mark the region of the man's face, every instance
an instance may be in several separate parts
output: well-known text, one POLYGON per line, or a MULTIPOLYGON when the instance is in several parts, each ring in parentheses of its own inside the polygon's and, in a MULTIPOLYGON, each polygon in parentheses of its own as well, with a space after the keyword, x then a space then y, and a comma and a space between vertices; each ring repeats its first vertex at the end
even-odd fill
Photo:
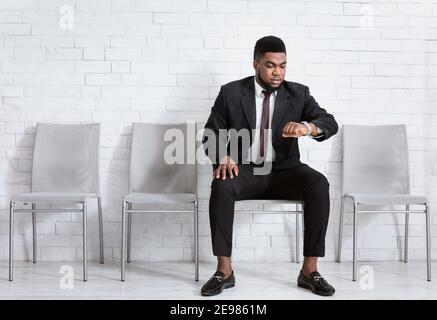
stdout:
POLYGON ((282 52, 266 52, 260 60, 254 60, 253 64, 256 74, 267 84, 271 87, 275 89, 279 87, 284 80, 285 75, 286 71, 286 54, 282 52))

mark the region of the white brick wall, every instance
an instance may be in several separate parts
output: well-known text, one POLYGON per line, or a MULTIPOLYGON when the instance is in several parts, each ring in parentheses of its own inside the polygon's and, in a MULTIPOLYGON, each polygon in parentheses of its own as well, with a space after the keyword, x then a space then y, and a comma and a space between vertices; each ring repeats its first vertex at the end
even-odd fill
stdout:
MULTIPOLYGON (((251 60, 254 43, 261 36, 274 34, 283 38, 288 48, 288 80, 305 83, 321 105, 334 114, 340 124, 378 124, 407 123, 409 136, 412 192, 429 196, 432 209, 437 207, 437 4, 432 0, 325 1, 197 0, 1 0, 0 8, 0 259, 7 259, 8 231, 8 198, 15 193, 29 191, 34 130, 36 121, 65 122, 102 122, 101 157, 101 178, 103 197, 106 260, 118 260, 120 253, 120 201, 127 190, 130 137, 130 124, 134 121, 206 120, 221 84, 253 74, 251 60), (61 28, 60 8, 67 4, 74 9, 73 29, 61 28)), ((132 251, 135 260, 192 260, 192 215, 166 213, 134 216, 132 251)), ((294 260, 295 217, 241 214, 235 218, 234 260, 294 260)), ((326 260, 335 258, 341 188, 341 133, 322 144, 304 138, 300 140, 302 160, 327 175, 331 185, 331 215, 326 244, 326 260)), ((81 259, 80 217, 75 214, 38 214, 39 243, 38 255, 41 260, 81 259)), ((382 260, 399 259, 403 243, 403 218, 384 216, 360 217, 359 259, 382 260)), ((211 167, 199 167, 200 223, 200 251, 202 260, 213 260, 209 234, 208 205, 211 167)), ((29 259, 31 252, 31 221, 29 216, 18 214, 16 233, 16 259, 29 259)), ((425 258, 424 217, 412 216, 411 221, 410 258, 421 259, 425 258)), ((90 203, 89 241, 91 258, 98 259, 98 249, 96 204, 90 203)), ((347 214, 344 235, 344 259, 351 259, 352 236, 351 217, 347 214)), ((433 218, 433 255, 437 255, 437 218, 433 218)))

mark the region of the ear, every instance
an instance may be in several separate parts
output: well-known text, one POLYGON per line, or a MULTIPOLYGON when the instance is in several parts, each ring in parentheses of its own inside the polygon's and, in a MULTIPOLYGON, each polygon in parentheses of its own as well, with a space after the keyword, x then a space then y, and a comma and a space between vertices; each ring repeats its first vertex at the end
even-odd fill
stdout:
POLYGON ((256 71, 258 65, 258 61, 257 60, 253 60, 253 67, 256 71))

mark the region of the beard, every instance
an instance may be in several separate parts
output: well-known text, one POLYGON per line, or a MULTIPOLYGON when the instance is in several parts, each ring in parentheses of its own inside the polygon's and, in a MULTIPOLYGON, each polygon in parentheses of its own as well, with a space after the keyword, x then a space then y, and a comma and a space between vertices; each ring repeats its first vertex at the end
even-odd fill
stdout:
POLYGON ((267 83, 261 78, 260 73, 258 70, 256 73, 256 78, 257 82, 261 85, 261 87, 269 93, 272 93, 279 89, 282 84, 282 83, 277 87, 276 88, 271 86, 267 83))

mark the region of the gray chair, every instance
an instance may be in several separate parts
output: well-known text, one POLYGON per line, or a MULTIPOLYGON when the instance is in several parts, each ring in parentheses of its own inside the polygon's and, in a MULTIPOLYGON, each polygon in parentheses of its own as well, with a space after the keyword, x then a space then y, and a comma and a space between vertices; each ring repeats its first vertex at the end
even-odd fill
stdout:
MULTIPOLYGON (((186 152, 189 159, 187 149, 196 145, 194 140, 188 142, 187 135, 188 123, 159 124, 133 123, 129 185, 129 192, 122 202, 122 235, 121 258, 121 281, 125 281, 125 262, 131 263, 131 230, 133 213, 164 212, 194 213, 194 249, 195 271, 195 281, 199 280, 198 225, 197 169, 196 164, 187 164, 184 156, 182 156, 183 163, 168 164, 164 159, 165 151, 169 144, 165 142, 165 132, 174 134, 180 138, 170 144, 182 148, 177 151, 186 152), (177 204, 188 203, 193 204, 193 210, 146 210, 139 208, 133 209, 133 205, 158 204, 177 204), (188 148, 184 145, 187 140, 188 148)), ((195 152, 194 148, 189 152, 195 152)))
POLYGON ((9 237, 9 280, 13 281, 14 216, 15 212, 32 212, 33 234, 33 262, 37 263, 37 245, 36 212, 82 212, 83 218, 83 280, 87 281, 87 200, 91 198, 97 198, 99 223, 100 257, 100 263, 104 263, 103 240, 103 228, 101 199, 99 191, 99 146, 100 124, 60 124, 38 123, 36 127, 35 141, 33 152, 31 192, 14 195, 11 199, 10 204, 9 237), (37 208, 37 204, 80 204, 83 208, 53 209, 37 208), (26 205, 31 203, 32 209, 16 209, 14 205, 18 203, 26 205))
MULTIPOLYGON (((245 213, 276 214, 295 214, 296 224, 296 228, 295 259, 295 263, 300 263, 300 232, 299 217, 300 213, 303 217, 304 209, 304 201, 298 201, 275 199, 256 199, 254 200, 240 200, 235 202, 236 205, 241 206, 250 205, 254 204, 263 206, 263 210, 256 210, 242 209, 236 208, 234 213, 245 213), (296 205, 296 211, 272 210, 267 210, 265 206, 278 205, 289 205, 292 204, 296 205)), ((303 218, 302 220, 302 230, 303 228, 303 218)))
POLYGON ((357 125, 343 125, 343 187, 339 228, 337 261, 341 263, 342 238, 345 201, 349 198, 353 203, 353 282, 357 277, 357 215, 371 213, 397 213, 405 214, 405 233, 404 262, 408 262, 408 226, 410 213, 425 213, 426 219, 427 281, 431 280, 430 217, 429 203, 426 197, 410 194, 410 180, 406 129, 406 125, 361 126, 357 125), (358 205, 392 206, 397 205, 406 205, 406 210, 359 210, 358 205), (424 205, 424 210, 410 210, 410 205, 424 205))

